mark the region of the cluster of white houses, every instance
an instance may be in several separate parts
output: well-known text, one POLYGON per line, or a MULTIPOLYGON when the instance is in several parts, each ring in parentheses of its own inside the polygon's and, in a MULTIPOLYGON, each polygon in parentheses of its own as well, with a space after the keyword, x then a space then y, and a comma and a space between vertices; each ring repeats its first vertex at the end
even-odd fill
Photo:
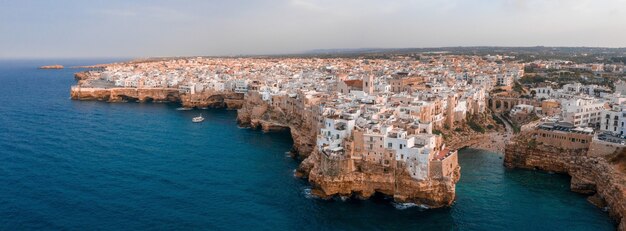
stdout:
POLYGON ((316 59, 194 58, 112 65, 108 66, 99 73, 98 81, 112 82, 115 87, 136 88, 178 88, 181 93, 188 94, 229 91, 257 95, 269 105, 306 117, 312 117, 318 130, 317 149, 329 160, 334 159, 344 163, 352 163, 334 170, 341 171, 357 170, 355 162, 368 163, 385 168, 403 166, 416 179, 448 176, 457 166, 456 151, 446 147, 440 135, 433 134, 433 130, 445 126, 451 128, 463 122, 468 116, 485 112, 488 92, 497 85, 510 86, 514 80, 523 76, 523 64, 505 61, 497 57, 435 55, 431 56, 421 56, 419 60, 401 56, 386 60, 356 59, 316 59))
POLYGON ((561 89, 555 89, 548 87, 533 88, 532 91, 535 92, 535 97, 544 101, 543 108, 541 108, 543 112, 550 111, 550 113, 544 113, 550 116, 556 116, 560 118, 562 122, 566 122, 577 127, 587 127, 621 136, 625 135, 626 124, 626 82, 619 81, 615 84, 616 88, 614 92, 607 88, 595 85, 583 85, 579 83, 569 84, 564 85, 561 89), (555 108, 558 110, 547 110, 545 109, 555 108))
MULTIPOLYGON (((442 161, 456 158, 455 151, 447 148, 439 135, 434 135, 433 130, 443 127, 453 128, 470 116, 486 112, 489 91, 498 86, 511 87, 515 81, 524 75, 524 65, 547 69, 598 71, 623 71, 623 66, 611 66, 596 64, 576 64, 566 61, 539 61, 523 65, 498 56, 421 55, 418 61, 412 57, 397 56, 391 59, 349 59, 285 58, 279 59, 257 58, 193 58, 166 60, 110 65, 98 73, 97 82, 106 82, 115 87, 132 88, 174 88, 185 94, 197 94, 209 92, 231 92, 256 94, 271 107, 287 108, 293 113, 314 118, 318 130, 317 149, 330 159, 357 161, 386 166, 404 166, 415 179, 444 176, 449 170, 442 161)), ((568 126, 597 129, 622 137, 626 131, 626 82, 617 82, 615 91, 598 85, 567 84, 557 89, 548 85, 531 89, 531 93, 538 103, 534 105, 515 104, 511 113, 534 113, 557 117, 568 126)), ((354 169, 356 165, 349 164, 342 169, 354 169)))

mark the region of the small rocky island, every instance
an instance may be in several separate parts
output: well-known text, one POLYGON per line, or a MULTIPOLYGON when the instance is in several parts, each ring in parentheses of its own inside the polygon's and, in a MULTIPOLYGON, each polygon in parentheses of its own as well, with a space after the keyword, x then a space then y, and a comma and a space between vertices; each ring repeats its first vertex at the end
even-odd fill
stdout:
POLYGON ((39 69, 64 69, 64 66, 60 65, 47 65, 43 66, 40 66, 39 69))

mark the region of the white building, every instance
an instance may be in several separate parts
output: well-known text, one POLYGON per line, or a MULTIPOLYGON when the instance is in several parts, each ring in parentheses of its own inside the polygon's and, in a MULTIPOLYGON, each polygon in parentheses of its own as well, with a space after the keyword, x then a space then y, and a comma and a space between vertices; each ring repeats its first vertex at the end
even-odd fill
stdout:
POLYGON ((498 74, 496 78, 497 80, 497 85, 500 86, 512 86, 513 82, 513 77, 509 75, 505 74, 498 74))
POLYGON ((626 118, 626 108, 620 105, 614 105, 610 110, 606 110, 602 111, 601 120, 600 130, 603 131, 610 132, 617 135, 624 135, 626 118))
POLYGON ((538 88, 533 88, 530 90, 535 92, 535 98, 540 99, 549 99, 553 97, 554 91, 551 87, 542 87, 538 88))
POLYGON ((564 121, 574 124, 574 126, 583 127, 588 126, 592 127, 596 127, 600 126, 600 120, 602 117, 601 113, 604 109, 605 102, 599 100, 591 98, 573 98, 571 99, 561 99, 561 105, 562 109, 561 113, 564 121))
POLYGON ((317 145, 320 151, 327 147, 330 148, 342 147, 342 141, 350 135, 355 125, 355 119, 331 118, 324 118, 324 127, 320 129, 320 133, 317 139, 317 145))

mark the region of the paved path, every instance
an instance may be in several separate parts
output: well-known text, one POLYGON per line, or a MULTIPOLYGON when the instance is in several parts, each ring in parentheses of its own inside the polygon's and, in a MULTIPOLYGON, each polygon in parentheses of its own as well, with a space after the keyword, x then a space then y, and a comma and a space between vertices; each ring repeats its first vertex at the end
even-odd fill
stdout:
POLYGON ((509 120, 504 119, 501 114, 497 113, 496 116, 504 123, 506 131, 504 135, 504 142, 505 144, 509 142, 510 140, 514 135, 514 131, 512 125, 507 121, 509 120))

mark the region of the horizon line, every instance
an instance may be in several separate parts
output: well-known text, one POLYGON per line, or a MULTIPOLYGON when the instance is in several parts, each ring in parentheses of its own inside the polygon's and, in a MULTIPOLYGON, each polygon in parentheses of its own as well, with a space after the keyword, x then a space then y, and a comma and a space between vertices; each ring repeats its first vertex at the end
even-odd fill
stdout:
POLYGON ((0 60, 43 60, 50 59, 65 60, 88 59, 139 59, 162 58, 179 58, 202 57, 228 58, 241 57, 283 56, 305 55, 309 56, 324 55, 324 51, 337 55, 338 54, 355 54, 353 52, 359 53, 363 50, 362 54, 367 54, 367 50, 387 50, 385 51, 378 51, 379 53, 392 52, 396 50, 425 49, 438 49, 461 48, 578 48, 601 49, 626 49, 626 46, 617 47, 603 46, 547 46, 543 45, 523 46, 477 45, 475 46, 449 46, 427 47, 373 47, 351 48, 318 48, 295 52, 273 53, 265 53, 233 54, 211 55, 179 55, 163 56, 159 55, 153 56, 73 56, 58 56, 60 57, 46 56, 35 57, 33 56, 20 56, 16 57, 0 56, 0 60))

